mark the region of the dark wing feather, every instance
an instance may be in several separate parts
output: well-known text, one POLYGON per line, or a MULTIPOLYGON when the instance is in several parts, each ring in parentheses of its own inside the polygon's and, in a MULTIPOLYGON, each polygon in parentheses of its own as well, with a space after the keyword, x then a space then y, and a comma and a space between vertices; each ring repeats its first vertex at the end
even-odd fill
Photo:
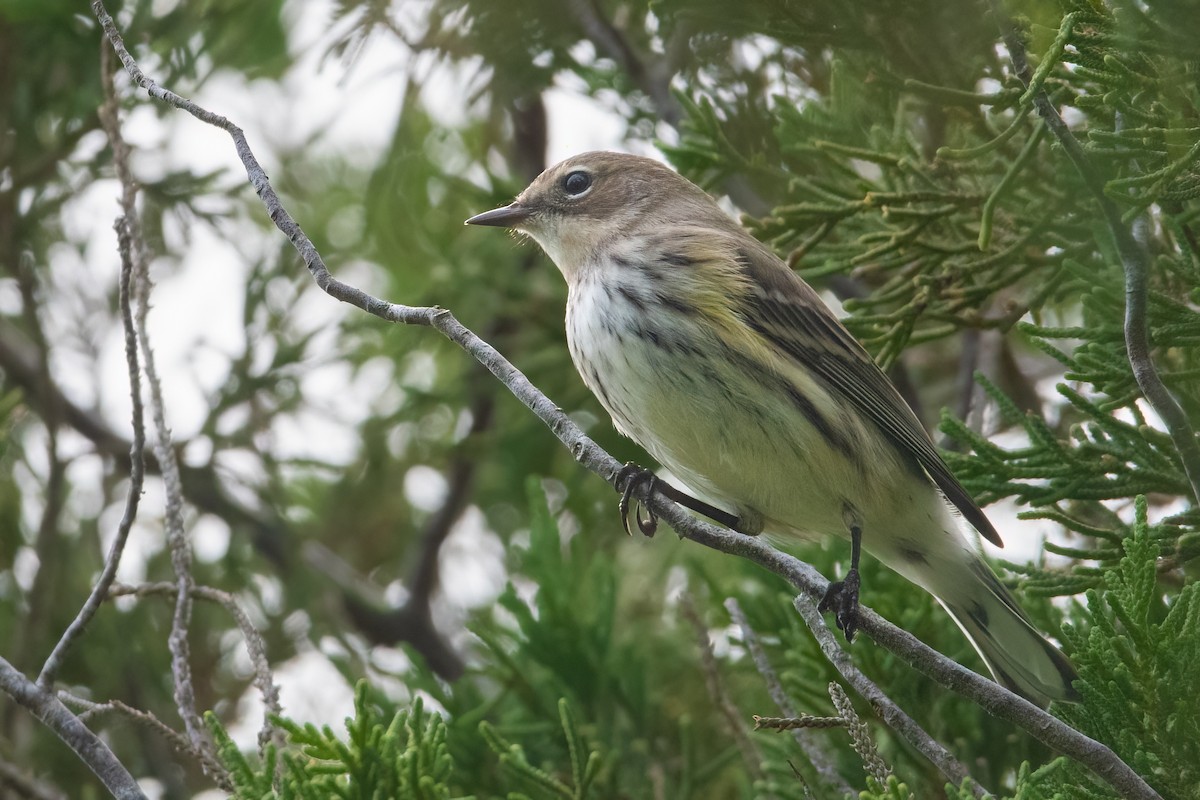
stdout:
POLYGON ((875 425, 906 459, 922 468, 970 524, 992 543, 1002 547, 1001 537, 967 491, 951 473, 916 416, 878 366, 821 301, 818 295, 766 248, 756 243, 739 248, 739 260, 752 286, 744 298, 743 318, 751 327, 814 374, 837 396, 842 397, 875 425))

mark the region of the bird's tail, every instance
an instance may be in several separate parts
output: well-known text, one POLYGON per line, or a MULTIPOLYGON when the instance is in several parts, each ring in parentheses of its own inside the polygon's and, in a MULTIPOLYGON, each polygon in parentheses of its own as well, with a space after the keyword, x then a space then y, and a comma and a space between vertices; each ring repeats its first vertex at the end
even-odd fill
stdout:
POLYGON ((970 565, 975 580, 962 580, 951 590, 934 593, 984 660, 997 682, 1044 709, 1052 700, 1074 702, 1081 699, 1071 684, 1078 676, 1068 659, 1036 629, 1008 591, 981 560, 970 565))

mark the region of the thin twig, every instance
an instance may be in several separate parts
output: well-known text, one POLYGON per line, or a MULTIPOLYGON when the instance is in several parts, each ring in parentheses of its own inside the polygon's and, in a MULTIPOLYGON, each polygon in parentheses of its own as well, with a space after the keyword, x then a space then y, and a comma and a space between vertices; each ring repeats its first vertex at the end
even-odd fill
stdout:
MULTIPOLYGON (((149 259, 136 210, 132 205, 133 182, 126 163, 124 169, 118 170, 126 190, 129 241, 122 241, 121 246, 130 250, 134 266, 135 321, 150 400, 149 404, 155 427, 154 454, 160 466, 165 498, 165 523, 172 566, 176 580, 176 601, 168 643, 172 658, 175 702, 193 746, 213 757, 210 762, 218 763, 213 748, 196 707, 190 662, 189 630, 192 612, 191 593, 194 583, 191 571, 192 555, 183 519, 182 483, 177 459, 166 417, 161 384, 148 331, 147 320, 150 305, 149 294, 152 284, 149 274, 149 259)), ((114 152, 114 162, 121 161, 114 152)), ((212 775, 220 779, 220 772, 212 775)))
MULTIPOLYGON (((787 718, 794 719, 800 718, 766 655, 756 633, 750 625, 737 599, 728 597, 724 604, 733 621, 740 629, 743 644, 747 647, 754 663, 767 688, 768 693, 779 709, 787 718)), ((821 739, 801 727, 790 728, 795 740, 823 783, 838 797, 853 796, 854 790, 839 772, 834 759, 821 739)), ((772 719, 755 717, 756 728, 760 727, 759 719, 772 719)))
POLYGON ((62 702, 84 709, 78 716, 81 722, 87 723, 94 718, 106 714, 113 713, 131 720, 159 735, 176 751, 202 763, 208 762, 205 771, 218 776, 216 782, 223 791, 233 792, 235 787, 232 781, 222 773, 222 768, 219 762, 215 762, 212 755, 194 747, 186 735, 178 732, 149 712, 135 708, 119 700, 115 700, 99 703, 60 690, 57 695, 62 702))
POLYGON ((762 776, 762 757, 750 736, 741 713, 732 702, 721 680, 707 627, 697 611, 694 600, 690 593, 685 591, 680 600, 680 610, 693 629, 701 658, 701 668, 710 697, 723 717, 742 756, 742 760, 752 780, 759 780, 762 776))
POLYGON ((92 771, 117 800, 147 800, 136 781, 103 741, 85 725, 53 694, 27 678, 0 656, 0 688, 40 720, 60 738, 92 771))
MULTIPOLYGON (((42 688, 50 688, 72 644, 82 633, 98 609, 115 577, 131 528, 137 516, 145 475, 145 430, 136 335, 131 302, 131 284, 134 267, 129 247, 121 247, 122 262, 119 285, 119 299, 132 406, 133 443, 130 452, 130 481, 123 515, 112 543, 103 569, 87 600, 44 663, 37 681, 42 688)), ((109 86, 105 102, 101 108, 100 117, 115 153, 125 145, 120 136, 117 118, 117 103, 105 68, 105 84, 109 86)), ((128 239, 128 208, 115 225, 119 239, 128 239)))
MULTIPOLYGON (((206 586, 194 585, 189 593, 194 597, 219 604, 224 607, 233 618, 243 636, 254 674, 253 683, 262 696, 264 707, 264 720, 258 738, 260 756, 265 756, 267 746, 273 743, 280 748, 283 744, 282 732, 269 721, 272 716, 282 716, 283 711, 279 698, 279 689, 275 682, 267 655, 265 641, 235 596, 227 592, 206 586)), ((166 582, 133 585, 113 584, 107 597, 135 596, 140 597, 159 595, 177 595, 178 590, 175 584, 166 582)))
MULTIPOLYGON (((753 714, 754 730, 799 731, 809 729, 824 729, 845 727, 847 721, 841 716, 830 717, 824 716, 805 715, 782 717, 764 717, 753 714)), ((853 794, 852 790, 847 787, 847 792, 853 794)))
POLYGON ((165 497, 165 521, 172 565, 176 580, 176 604, 167 645, 171 653, 176 706, 194 748, 206 754, 201 763, 209 775, 219 781, 228 780, 197 710, 191 670, 188 636, 192 610, 191 590, 194 582, 191 573, 192 554, 183 520, 183 494, 179 467, 166 418, 163 395, 147 325, 152 284, 149 273, 150 257, 137 207, 138 188, 130 166, 130 149, 121 135, 114 89, 105 58, 105 79, 109 107, 105 127, 113 148, 113 163, 121 188, 122 224, 118 229, 118 243, 123 263, 131 264, 129 286, 134 302, 133 318, 150 398, 149 404, 157 435, 154 441, 154 454, 160 467, 165 497))
MULTIPOLYGON (((1113 202, 1104 192, 1104 184, 1092 168, 1082 147, 1053 104, 1043 85, 1039 83, 1032 96, 1034 106, 1054 135, 1098 204, 1115 243, 1124 272, 1126 302, 1124 332, 1128 358, 1135 378, 1143 394, 1163 422, 1179 456, 1191 486, 1193 502, 1200 502, 1200 442, 1192 428, 1187 415, 1162 381, 1151 357, 1147 315, 1147 276, 1150 260, 1146 247, 1136 239, 1113 202)), ((993 12, 1001 22, 1002 34, 1017 76, 1028 92, 1033 79, 1022 38, 1015 25, 1005 16, 998 0, 990 0, 993 12)), ((1038 70, 1049 70, 1049 64, 1042 64, 1038 70)))
MULTIPOLYGON (((128 52, 101 0, 92 0, 93 11, 135 83, 154 97, 230 134, 250 182, 264 204, 272 221, 292 242, 321 289, 331 296, 387 321, 433 327, 462 348, 500 380, 512 394, 544 422, 581 465, 613 484, 624 466, 592 441, 578 426, 493 347, 461 324, 449 311, 435 307, 414 307, 390 303, 333 278, 313 243, 284 208, 238 126, 157 84, 146 76, 128 52)), ((980 704, 985 710, 1022 728, 1040 741, 1085 765, 1127 798, 1161 800, 1160 796, 1111 750, 993 682, 953 662, 863 606, 860 630, 934 679, 980 704)), ((828 582, 809 565, 776 550, 757 538, 730 532, 698 520, 657 491, 648 496, 644 485, 633 494, 683 537, 725 553, 742 556, 788 579, 815 604, 826 590, 828 582)))
MULTIPOLYGON (((886 695, 879 687, 857 668, 849 654, 839 643, 810 598, 799 597, 793 603, 809 628, 825 656, 855 691, 870 703, 881 720, 905 739, 934 764, 950 783, 957 786, 971 776, 965 766, 886 695)), ((990 797, 985 789, 972 779, 971 786, 976 797, 990 797)), ((875 619, 886 625, 891 626, 872 612, 875 619)), ((941 660, 952 663, 938 654, 941 660)), ((875 635, 867 632, 878 642, 875 635)), ((935 652, 923 645, 931 653, 935 652)))

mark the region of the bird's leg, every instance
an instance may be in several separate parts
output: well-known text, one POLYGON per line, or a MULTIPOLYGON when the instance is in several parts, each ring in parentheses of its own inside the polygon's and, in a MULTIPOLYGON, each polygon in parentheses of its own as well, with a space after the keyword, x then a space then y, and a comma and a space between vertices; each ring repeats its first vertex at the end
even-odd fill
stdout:
POLYGON ((852 506, 848 503, 844 507, 843 514, 850 532, 852 549, 850 569, 843 580, 831 583, 818 606, 819 612, 834 611, 836 626, 843 631, 847 641, 852 642, 858 626, 859 596, 861 581, 858 567, 861 553, 862 526, 852 506))
MULTIPOLYGON (((614 485, 623 492, 619 504, 619 511, 625 532, 630 535, 629 511, 633 493, 642 484, 646 484, 648 496, 656 489, 675 502, 731 529, 741 531, 739 518, 693 497, 658 479, 654 472, 630 462, 620 469, 614 477, 614 485)), ((652 510, 637 503, 635 509, 635 521, 640 532, 649 537, 657 531, 657 517, 652 510), (646 517, 641 516, 644 507, 646 517)))

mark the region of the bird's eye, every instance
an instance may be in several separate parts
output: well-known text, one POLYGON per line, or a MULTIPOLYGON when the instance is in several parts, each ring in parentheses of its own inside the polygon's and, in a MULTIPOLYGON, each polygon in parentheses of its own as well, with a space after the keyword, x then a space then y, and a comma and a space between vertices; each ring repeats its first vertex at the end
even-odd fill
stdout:
POLYGON ((572 196, 579 196, 588 190, 592 184, 592 178, 587 172, 581 171, 575 171, 568 174, 563 181, 563 187, 567 195, 572 196))

